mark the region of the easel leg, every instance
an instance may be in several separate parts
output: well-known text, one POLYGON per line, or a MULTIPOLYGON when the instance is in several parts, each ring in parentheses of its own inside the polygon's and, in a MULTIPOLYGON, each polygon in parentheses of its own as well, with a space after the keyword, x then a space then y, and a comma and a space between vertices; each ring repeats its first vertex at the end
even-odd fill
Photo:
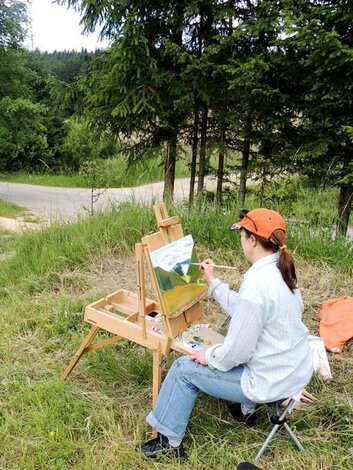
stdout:
POLYGON ((70 362, 68 366, 64 372, 62 376, 62 380, 66 380, 68 376, 76 365, 79 360, 84 353, 85 352, 85 348, 94 340, 97 334, 100 329, 99 327, 93 327, 88 334, 77 351, 75 355, 70 362))
MULTIPOLYGON (((153 351, 153 385, 152 402, 154 408, 156 404, 161 384, 161 350, 159 342, 158 345, 153 351)), ((157 437, 157 431, 153 429, 152 434, 153 432, 153 437, 157 437)))

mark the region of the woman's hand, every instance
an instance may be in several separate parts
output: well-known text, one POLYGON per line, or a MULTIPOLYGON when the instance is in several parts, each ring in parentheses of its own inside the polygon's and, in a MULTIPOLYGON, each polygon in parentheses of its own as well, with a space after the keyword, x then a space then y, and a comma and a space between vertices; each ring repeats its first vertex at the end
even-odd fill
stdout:
POLYGON ((212 260, 210 259, 206 259, 201 263, 200 268, 203 272, 203 276, 207 284, 210 285, 216 277, 215 276, 214 268, 214 264, 212 260))
POLYGON ((207 365, 206 356, 206 350, 196 350, 191 356, 191 360, 193 360, 195 362, 205 366, 207 365))

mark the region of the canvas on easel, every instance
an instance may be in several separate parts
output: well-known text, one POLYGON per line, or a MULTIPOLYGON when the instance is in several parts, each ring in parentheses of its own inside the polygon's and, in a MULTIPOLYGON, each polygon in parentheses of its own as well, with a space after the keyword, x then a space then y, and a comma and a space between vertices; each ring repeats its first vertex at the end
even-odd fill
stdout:
MULTIPOLYGON (((68 377, 80 359, 85 354, 123 339, 132 341, 153 351, 153 406, 156 402, 161 382, 161 358, 172 350, 178 351, 184 354, 191 354, 193 349, 178 336, 192 325, 199 322, 203 314, 200 301, 205 296, 206 286, 201 277, 199 267, 190 263, 198 262, 191 235, 185 237, 178 217, 169 217, 165 205, 161 203, 153 206, 159 230, 142 238, 142 242, 135 245, 137 292, 132 292, 122 289, 92 303, 85 308, 84 321, 93 326, 63 373, 64 381, 68 377), (145 274, 145 264, 147 265, 157 301, 146 297, 145 274), (116 335, 96 344, 92 344, 100 329, 116 335)), ((211 330, 205 335, 210 337, 203 340, 211 344, 224 341, 222 336, 211 330)))
POLYGON ((165 311, 167 316, 174 316, 184 310, 191 302, 194 303, 204 294, 207 288, 199 267, 193 264, 199 262, 196 252, 192 236, 188 235, 149 253, 159 289, 160 290, 165 311))

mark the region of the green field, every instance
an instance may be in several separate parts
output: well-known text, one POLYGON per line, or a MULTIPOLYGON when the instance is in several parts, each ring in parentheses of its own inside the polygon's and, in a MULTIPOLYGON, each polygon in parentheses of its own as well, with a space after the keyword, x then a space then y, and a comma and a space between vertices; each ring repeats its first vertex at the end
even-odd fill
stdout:
MULTIPOLYGON (((134 245, 143 235, 156 229, 151 208, 125 204, 110 214, 98 214, 74 224, 56 225, 39 232, 14 237, 1 245, 4 253, 11 251, 13 256, 0 262, 1 327, 0 358, 1 369, 0 392, 0 468, 25 470, 60 469, 90 470, 121 469, 153 469, 156 465, 135 452, 135 447, 150 435, 144 419, 150 408, 152 367, 151 351, 124 341, 89 354, 79 364, 66 383, 61 382, 60 376, 90 327, 82 322, 84 306, 120 288, 134 289, 136 283, 133 251, 134 245)), ((284 433, 273 442, 260 464, 262 469, 313 470, 349 468, 352 456, 349 450, 352 446, 353 346, 352 341, 341 356, 329 356, 335 379, 328 382, 316 377, 307 389, 318 399, 292 416, 291 422, 307 451, 304 455, 297 451, 284 433)), ((305 301, 305 321, 313 334, 318 334, 318 312, 324 300, 352 294, 353 268, 352 246, 342 239, 334 240, 324 230, 290 223, 288 245, 296 257, 299 281, 305 301)), ((175 462, 164 463, 159 467, 169 469, 182 468, 204 470, 235 468, 241 461, 251 461, 269 430, 266 410, 262 410, 258 425, 253 430, 235 423, 229 414, 226 403, 201 395, 191 420, 185 444, 190 457, 188 463, 181 467, 175 462)), ((240 253, 238 235, 227 230, 239 208, 233 207, 222 212, 212 204, 188 213, 184 207, 170 208, 170 215, 180 214, 185 233, 193 233, 199 257, 212 257, 217 264, 233 264, 238 270, 220 274, 231 286, 238 287, 247 265, 240 253)), ((221 315, 213 301, 204 301, 205 319, 216 321, 221 315)), ((176 355, 162 361, 164 374, 176 355)))

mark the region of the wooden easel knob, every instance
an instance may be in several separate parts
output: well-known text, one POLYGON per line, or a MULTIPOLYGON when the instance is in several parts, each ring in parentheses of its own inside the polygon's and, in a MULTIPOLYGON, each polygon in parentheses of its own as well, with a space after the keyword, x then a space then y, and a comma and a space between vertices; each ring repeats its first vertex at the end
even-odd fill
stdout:
POLYGON ((158 222, 158 226, 163 228, 168 227, 172 225, 174 225, 180 222, 180 218, 177 216, 171 216, 173 217, 169 217, 158 222))

